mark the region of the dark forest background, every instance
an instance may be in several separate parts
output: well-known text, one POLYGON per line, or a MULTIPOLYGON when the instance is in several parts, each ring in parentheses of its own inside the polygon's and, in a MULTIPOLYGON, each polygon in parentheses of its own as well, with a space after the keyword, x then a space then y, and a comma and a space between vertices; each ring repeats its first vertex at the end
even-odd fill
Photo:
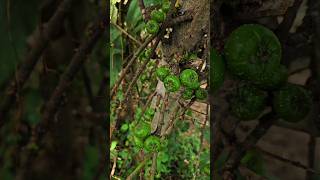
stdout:
POLYGON ((4 180, 19 179, 41 180, 46 179, 105 179, 105 162, 107 118, 106 118, 108 81, 107 62, 107 1, 93 0, 0 0, 0 179, 4 180))

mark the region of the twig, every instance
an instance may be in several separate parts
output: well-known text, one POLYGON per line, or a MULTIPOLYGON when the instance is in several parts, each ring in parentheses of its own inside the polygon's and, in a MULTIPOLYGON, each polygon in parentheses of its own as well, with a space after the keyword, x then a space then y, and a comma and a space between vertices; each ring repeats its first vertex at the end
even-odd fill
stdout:
MULTIPOLYGON (((162 132, 162 128, 164 125, 164 120, 165 112, 167 108, 169 103, 168 104, 169 98, 169 93, 165 93, 164 97, 162 99, 162 103, 160 111, 160 116, 161 116, 157 126, 156 134, 161 135, 163 131, 162 132)), ((160 105, 161 98, 161 95, 158 95, 158 99, 157 99, 160 105)))
POLYGON ((252 148, 258 141, 261 137, 265 135, 265 134, 273 124, 276 120, 276 119, 273 114, 274 113, 269 113, 260 118, 259 123, 240 145, 236 145, 236 146, 231 153, 229 158, 226 162, 224 166, 222 174, 223 174, 223 178, 227 179, 229 177, 234 175, 234 171, 238 166, 247 149, 252 148))
MULTIPOLYGON (((127 99, 130 92, 133 86, 134 86, 142 72, 145 70, 147 65, 149 61, 147 60, 145 61, 144 61, 143 65, 139 67, 139 68, 135 74, 127 88, 126 92, 124 94, 125 100, 127 99)), ((155 50, 160 41, 160 38, 158 37, 155 43, 152 47, 151 49, 153 50, 150 50, 154 53, 155 50)))
POLYGON ((251 176, 254 176, 259 177, 259 180, 270 180, 264 176, 265 175, 259 174, 257 173, 245 166, 241 164, 240 166, 239 164, 239 169, 241 173, 241 170, 245 170, 245 173, 242 174, 245 176, 249 176, 245 178, 249 180, 254 179, 258 179, 256 178, 251 176))
MULTIPOLYGON (((198 175, 200 172, 199 168, 200 162, 201 153, 204 147, 203 148, 204 132, 208 119, 207 115, 205 119, 205 120, 201 127, 200 136, 200 146, 197 158, 197 162, 195 170, 196 168, 197 172, 196 170, 196 176, 194 177, 198 176, 198 175)), ((209 107, 207 105, 207 112, 209 111, 209 107)))
POLYGON ((135 61, 139 56, 140 54, 145 48, 156 36, 157 35, 153 35, 149 37, 145 40, 145 41, 139 48, 130 60, 125 68, 122 70, 118 80, 117 81, 114 85, 110 93, 110 95, 112 98, 115 94, 120 84, 126 75, 128 71, 135 61))
POLYGON ((84 84, 87 94, 88 97, 90 102, 90 106, 93 107, 94 105, 94 100, 92 88, 91 84, 91 80, 87 72, 85 67, 82 67, 81 69, 82 73, 82 77, 83 77, 84 84))
POLYGON ((145 165, 151 157, 152 154, 149 155, 144 158, 144 159, 134 170, 126 179, 126 180, 130 180, 139 173, 139 172, 145 165))
MULTIPOLYGON (((155 43, 153 45, 151 49, 152 55, 151 53, 151 57, 155 54, 155 50, 157 47, 157 46, 161 39, 160 37, 164 34, 166 27, 168 27, 168 23, 169 25, 171 15, 172 15, 175 8, 174 5, 176 2, 176 0, 171 0, 171 2, 170 9, 166 18, 166 19, 161 26, 161 30, 157 35, 157 39, 155 43)), ((125 93, 125 98, 123 99, 127 99, 129 93, 132 88, 137 81, 140 75, 145 69, 149 61, 145 61, 143 65, 139 67, 138 71, 137 72, 131 81, 125 93)))
POLYGON ((153 98, 157 93, 157 91, 155 91, 151 94, 150 94, 145 105, 142 110, 142 113, 140 114, 144 115, 144 114, 151 103, 153 98))
POLYGON ((309 172, 312 172, 314 174, 320 174, 320 172, 315 171, 315 170, 304 165, 297 161, 292 161, 294 160, 287 159, 278 155, 272 153, 262 149, 258 147, 255 147, 255 149, 264 154, 268 156, 278 160, 287 164, 289 164, 296 167, 301 168, 309 172))
MULTIPOLYGON (((309 136, 308 153, 308 165, 310 169, 313 169, 315 164, 316 143, 316 138, 314 136, 310 135, 309 136)), ((306 170, 308 171, 306 175, 306 179, 309 180, 307 179, 312 179, 313 174, 311 174, 315 172, 309 173, 312 171, 306 170)))
POLYGON ((69 86, 89 54, 90 54, 95 45, 103 34, 106 27, 106 26, 101 24, 101 20, 96 25, 92 35, 89 39, 82 43, 76 53, 73 57, 67 69, 63 74, 60 79, 59 83, 55 89, 49 101, 45 104, 42 119, 42 123, 45 129, 47 128, 48 122, 55 114, 59 108, 59 105, 62 99, 63 95, 63 94, 69 86))
POLYGON ((113 161, 113 165, 110 175, 110 177, 111 179, 114 174, 116 169, 117 157, 116 157, 113 159, 114 163, 113 161))
POLYGON ((109 22, 124 34, 127 36, 137 44, 137 45, 142 46, 142 43, 135 38, 125 30, 121 27, 115 23, 111 21, 109 22))
POLYGON ((190 110, 203 115, 209 115, 207 113, 201 112, 197 110, 190 107, 190 110))
POLYGON ((7 93, 4 99, 0 109, 0 128, 4 122, 4 118, 9 111, 12 105, 14 105, 16 100, 19 89, 22 89, 24 85, 29 78, 43 51, 47 46, 49 42, 56 34, 62 26, 65 18, 67 14, 71 8, 75 0, 66 0, 61 3, 53 16, 49 21, 40 31, 38 31, 33 35, 36 39, 31 49, 25 57, 20 67, 17 71, 15 75, 15 79, 12 80, 7 90, 7 93))
POLYGON ((304 0, 295 0, 292 6, 293 7, 288 8, 288 9, 281 24, 279 26, 277 30, 277 34, 281 42, 281 43, 285 44, 285 43, 287 40, 289 33, 289 32, 296 17, 297 11, 298 13, 299 8, 303 1, 304 0))
MULTIPOLYGON (((187 111, 192 105, 195 102, 196 98, 194 98, 196 97, 192 98, 188 104, 184 106, 177 105, 176 109, 175 109, 171 112, 173 112, 172 118, 171 116, 169 120, 168 126, 164 132, 165 135, 169 135, 172 130, 173 127, 177 120, 180 120, 185 117, 185 115, 187 111), (180 110, 182 110, 179 116, 179 118, 176 118, 176 117, 180 110)), ((179 101, 179 100, 180 99, 176 100, 179 101)))
POLYGON ((150 17, 147 17, 147 12, 145 7, 144 0, 138 0, 138 4, 140 8, 142 15, 145 20, 146 20, 150 17))
POLYGON ((154 180, 154 178, 157 166, 157 157, 158 153, 153 153, 152 166, 151 165, 150 176, 150 180, 154 180))

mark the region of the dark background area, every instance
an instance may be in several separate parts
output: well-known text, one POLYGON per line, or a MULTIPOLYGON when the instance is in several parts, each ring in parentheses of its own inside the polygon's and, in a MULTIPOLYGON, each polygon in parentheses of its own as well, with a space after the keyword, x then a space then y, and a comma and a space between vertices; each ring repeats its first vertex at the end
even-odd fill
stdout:
POLYGON ((0 179, 4 180, 19 179, 41 180, 46 179, 105 179, 105 162, 107 121, 106 115, 107 109, 108 74, 107 47, 107 1, 93 0, 32 0, 24 1, 0 0, 0 122, 0 179))

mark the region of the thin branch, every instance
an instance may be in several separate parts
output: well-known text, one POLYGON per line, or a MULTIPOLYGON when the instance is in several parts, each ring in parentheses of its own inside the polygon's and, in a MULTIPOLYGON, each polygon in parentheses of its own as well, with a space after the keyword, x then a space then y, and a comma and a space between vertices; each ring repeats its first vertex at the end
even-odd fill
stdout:
POLYGON ((259 123, 240 145, 236 145, 232 152, 231 153, 229 158, 226 162, 224 166, 222 174, 223 174, 223 177, 229 177, 234 175, 234 172, 237 168, 242 158, 245 154, 247 149, 251 148, 257 143, 260 138, 264 136, 269 129, 274 123, 277 120, 272 113, 269 113, 260 118, 259 123))
POLYGON ((137 44, 137 45, 142 46, 142 43, 139 41, 125 30, 121 27, 115 23, 111 21, 109 22, 124 34, 127 36, 137 44))
POLYGON ((113 159, 114 163, 113 161, 113 166, 110 174, 110 178, 112 178, 115 172, 116 168, 117 161, 117 157, 116 157, 113 159))
POLYGON ((0 128, 4 122, 4 118, 9 111, 12 105, 16 104, 16 99, 20 89, 22 89, 26 82, 29 78, 40 57, 42 53, 49 43, 49 42, 63 26, 63 22, 67 14, 71 8, 75 0, 66 0, 61 3, 56 11, 52 17, 47 24, 45 24, 32 36, 36 38, 32 48, 27 54, 21 65, 17 71, 15 75, 15 79, 12 80, 6 94, 0 109, 0 128))
POLYGON ((137 58, 138 58, 140 54, 147 46, 156 36, 157 35, 153 35, 149 37, 145 40, 145 41, 139 48, 129 61, 126 67, 122 70, 118 80, 117 81, 114 85, 110 93, 110 94, 112 98, 115 94, 120 84, 126 75, 128 71, 134 63, 137 58))
MULTIPOLYGON (((197 162, 196 167, 195 169, 197 170, 196 175, 199 175, 200 171, 199 169, 200 161, 201 153, 203 150, 204 146, 203 145, 204 137, 204 133, 207 123, 208 119, 207 115, 204 122, 201 126, 200 137, 199 136, 200 140, 200 146, 197 158, 197 162)), ((209 107, 207 105, 207 112, 209 111, 209 107)))
POLYGON ((197 110, 190 107, 190 110, 203 115, 209 115, 207 113, 201 112, 197 110))
POLYGON ((152 154, 149 155, 144 158, 144 159, 134 170, 126 179, 126 180, 130 180, 134 178, 132 177, 135 177, 145 165, 148 161, 149 160, 150 160, 152 154))
MULTIPOLYGON (((166 18, 166 19, 161 26, 161 30, 157 35, 157 39, 155 43, 153 45, 151 49, 152 54, 151 54, 150 58, 151 57, 155 54, 155 49, 157 48, 158 44, 159 43, 161 39, 160 37, 166 32, 165 30, 169 23, 172 15, 174 11, 175 7, 176 0, 171 0, 171 2, 170 9, 166 18)), ((139 67, 139 68, 137 72, 131 81, 125 93, 125 98, 123 99, 127 99, 128 95, 130 91, 137 81, 142 72, 144 71, 148 63, 148 61, 145 61, 143 65, 139 67)))
POLYGON ((151 165, 150 176, 150 180, 154 180, 155 173, 157 168, 157 157, 158 153, 153 153, 152 166, 151 165))
POLYGON ((255 149, 264 154, 268 156, 273 158, 290 165, 303 169, 314 174, 320 174, 320 172, 318 172, 313 169, 308 167, 297 161, 292 161, 294 160, 287 159, 278 155, 272 153, 262 149, 258 147, 255 147, 255 149))
POLYGON ((281 42, 284 43, 286 42, 289 35, 289 32, 291 28, 296 17, 296 15, 303 1, 304 0, 295 0, 292 6, 293 7, 288 8, 288 9, 281 24, 279 26, 277 30, 277 34, 280 39, 281 42))
POLYGON ((156 89, 152 94, 149 95, 146 103, 142 110, 142 114, 141 112, 142 116, 150 105, 153 99, 153 98, 157 93, 156 89))
MULTIPOLYGON (((149 61, 147 59, 145 62, 144 60, 142 67, 141 65, 135 74, 127 88, 126 93, 125 91, 124 96, 125 98, 123 99, 127 99, 130 92, 132 88, 135 84, 137 81, 139 77, 146 68, 149 61)), ((160 38, 158 37, 155 43, 152 47, 151 49, 153 50, 151 50, 154 54, 155 52, 155 50, 158 45, 160 41, 160 38)), ((152 55, 151 56, 152 58, 152 55)))
MULTIPOLYGON (((310 135, 309 137, 308 150, 308 165, 310 169, 313 169, 315 164, 316 147, 316 138, 314 136, 310 135)), ((309 173, 312 171, 306 170, 308 171, 306 175, 306 180, 311 179, 312 179, 313 174, 311 174, 315 172, 309 173)))
POLYGON ((140 8, 142 15, 145 20, 148 19, 147 14, 146 8, 144 2, 144 0, 138 0, 138 4, 140 8))
POLYGON ((87 57, 91 52, 101 36, 102 36, 106 27, 105 25, 101 24, 101 21, 99 21, 92 33, 94 33, 86 41, 82 43, 76 53, 73 57, 67 69, 62 75, 60 79, 59 83, 55 89, 49 101, 45 104, 42 119, 42 123, 44 126, 44 128, 46 128, 48 124, 48 122, 56 113, 59 108, 59 105, 62 99, 63 95, 66 90, 70 85, 77 73, 80 69, 87 57))
MULTIPOLYGON (((168 125, 166 129, 163 134, 164 135, 169 135, 171 132, 176 122, 176 121, 180 120, 184 118, 187 111, 192 105, 196 100, 196 99, 194 96, 188 103, 188 104, 180 106, 182 105, 178 104, 180 105, 177 105, 176 109, 172 110, 173 113, 169 120, 168 125), (181 109, 181 112, 179 116, 179 118, 177 118, 177 114, 178 114, 181 109)), ((179 101, 181 97, 178 97, 180 98, 176 101, 179 101)))
POLYGON ((83 66, 81 69, 82 73, 82 77, 83 77, 84 84, 88 98, 90 102, 90 106, 93 107, 94 105, 94 98, 91 84, 91 80, 87 72, 85 67, 83 66))

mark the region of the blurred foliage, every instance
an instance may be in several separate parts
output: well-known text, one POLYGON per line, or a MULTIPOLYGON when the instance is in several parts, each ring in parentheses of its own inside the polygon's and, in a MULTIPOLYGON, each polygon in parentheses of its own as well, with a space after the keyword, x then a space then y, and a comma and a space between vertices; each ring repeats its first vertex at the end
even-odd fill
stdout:
POLYGON ((24 53, 26 52, 27 38, 33 31, 36 24, 38 20, 38 16, 39 0, 19 1, 6 0, 2 0, 0 3, 0 56, 1 63, 0 68, 0 87, 5 83, 8 78, 12 75, 24 53))
MULTIPOLYGON (((95 101, 99 90, 108 91, 101 84, 108 68, 106 45, 107 34, 101 38, 79 72, 65 94, 60 108, 59 116, 55 117, 54 123, 50 122, 50 132, 39 132, 35 129, 41 122, 41 114, 45 105, 59 81, 60 75, 65 72, 79 44, 93 34, 90 30, 100 14, 100 5, 107 2, 88 0, 81 0, 76 2, 63 23, 63 28, 43 52, 24 87, 19 92, 16 105, 12 107, 5 123, 0 129, 0 180, 10 180, 23 177, 23 179, 45 179, 49 177, 57 179, 80 179, 87 180, 96 178, 103 179, 107 176, 101 168, 101 163, 104 158, 101 154, 105 154, 105 146, 101 141, 106 130, 101 124, 107 124, 90 115, 98 112, 101 105, 95 101), (37 132, 41 135, 46 134, 44 143, 40 145, 32 141, 37 132), (85 72, 88 79, 83 78, 85 72), (59 158, 64 159, 62 164, 59 158), (29 158, 35 161, 28 162, 29 158)), ((0 7, 0 100, 1 104, 9 83, 13 80, 15 72, 30 49, 35 40, 32 35, 37 33, 37 29, 42 20, 47 21, 61 1, 39 0, 18 1, 10 0, 0 0, 0 7), (46 2, 51 2, 50 6, 41 11, 46 2)))

